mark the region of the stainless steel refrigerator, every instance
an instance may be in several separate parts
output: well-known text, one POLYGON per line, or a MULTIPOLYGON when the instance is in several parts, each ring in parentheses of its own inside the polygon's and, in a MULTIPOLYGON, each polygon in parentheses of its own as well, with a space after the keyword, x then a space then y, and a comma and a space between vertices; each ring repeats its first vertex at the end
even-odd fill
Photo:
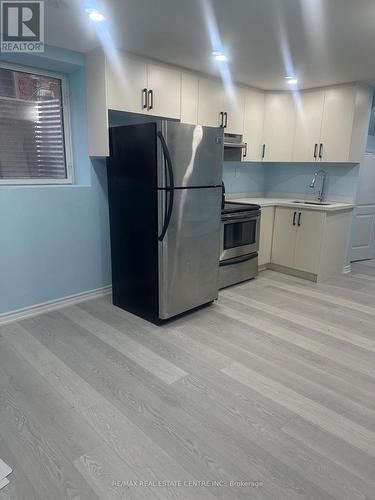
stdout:
POLYGON ((110 156, 107 160, 113 287, 113 304, 153 322, 158 323, 215 300, 218 295, 218 267, 219 259, 223 148, 223 129, 190 125, 167 121, 158 122, 110 128, 110 156))

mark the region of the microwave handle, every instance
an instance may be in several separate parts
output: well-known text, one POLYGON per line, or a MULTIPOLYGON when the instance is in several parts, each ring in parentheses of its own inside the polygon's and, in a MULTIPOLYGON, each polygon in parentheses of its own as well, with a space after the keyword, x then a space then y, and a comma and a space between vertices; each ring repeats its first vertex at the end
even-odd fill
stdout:
POLYGON ((169 176, 169 186, 165 187, 166 195, 169 194, 169 203, 167 202, 168 196, 166 196, 166 214, 161 233, 159 237, 159 241, 163 241, 169 225, 171 218, 173 209, 174 201, 174 178, 172 162, 170 154, 163 134, 159 131, 157 134, 162 146, 165 163, 169 176))

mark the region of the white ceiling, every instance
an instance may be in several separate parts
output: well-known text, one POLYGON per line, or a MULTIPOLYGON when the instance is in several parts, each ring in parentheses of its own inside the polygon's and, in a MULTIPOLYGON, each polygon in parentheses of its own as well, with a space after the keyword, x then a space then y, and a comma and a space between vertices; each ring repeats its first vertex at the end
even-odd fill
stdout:
POLYGON ((306 88, 358 80, 375 84, 375 0, 46 0, 46 40, 48 44, 85 52, 101 44, 95 29, 106 29, 117 47, 156 59, 203 72, 217 73, 217 64, 212 61, 212 47, 208 30, 207 13, 211 5, 215 15, 217 28, 223 45, 229 56, 229 68, 234 80, 266 89, 286 89, 285 74, 294 72, 299 79, 301 88, 306 88), (83 7, 94 2, 106 14, 106 22, 99 25, 88 20, 83 7))

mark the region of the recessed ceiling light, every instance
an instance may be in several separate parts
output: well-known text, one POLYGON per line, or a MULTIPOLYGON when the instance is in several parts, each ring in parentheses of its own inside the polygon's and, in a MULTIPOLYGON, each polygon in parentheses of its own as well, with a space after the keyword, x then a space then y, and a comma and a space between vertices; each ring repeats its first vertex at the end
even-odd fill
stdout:
POLYGON ((89 16, 90 19, 95 22, 100 22, 105 20, 105 19, 104 15, 99 12, 98 10, 90 8, 86 9, 85 10, 85 11, 89 16))
POLYGON ((223 62, 227 60, 227 58, 225 54, 223 52, 219 51, 214 51, 212 54, 215 60, 221 62, 223 62))
POLYGON ((298 83, 298 79, 294 77, 290 76, 286 76, 288 77, 285 77, 285 79, 289 85, 290 84, 293 85, 293 84, 297 84, 298 83))

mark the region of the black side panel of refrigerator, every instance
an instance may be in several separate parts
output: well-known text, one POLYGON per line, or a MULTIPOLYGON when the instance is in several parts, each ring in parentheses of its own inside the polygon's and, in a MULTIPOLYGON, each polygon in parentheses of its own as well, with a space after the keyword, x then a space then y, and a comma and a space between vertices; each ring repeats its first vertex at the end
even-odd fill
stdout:
POLYGON ((112 267, 113 301, 115 305, 146 319, 157 322, 159 313, 158 294, 158 234, 157 165, 156 123, 110 128, 110 156, 107 161, 112 267))

